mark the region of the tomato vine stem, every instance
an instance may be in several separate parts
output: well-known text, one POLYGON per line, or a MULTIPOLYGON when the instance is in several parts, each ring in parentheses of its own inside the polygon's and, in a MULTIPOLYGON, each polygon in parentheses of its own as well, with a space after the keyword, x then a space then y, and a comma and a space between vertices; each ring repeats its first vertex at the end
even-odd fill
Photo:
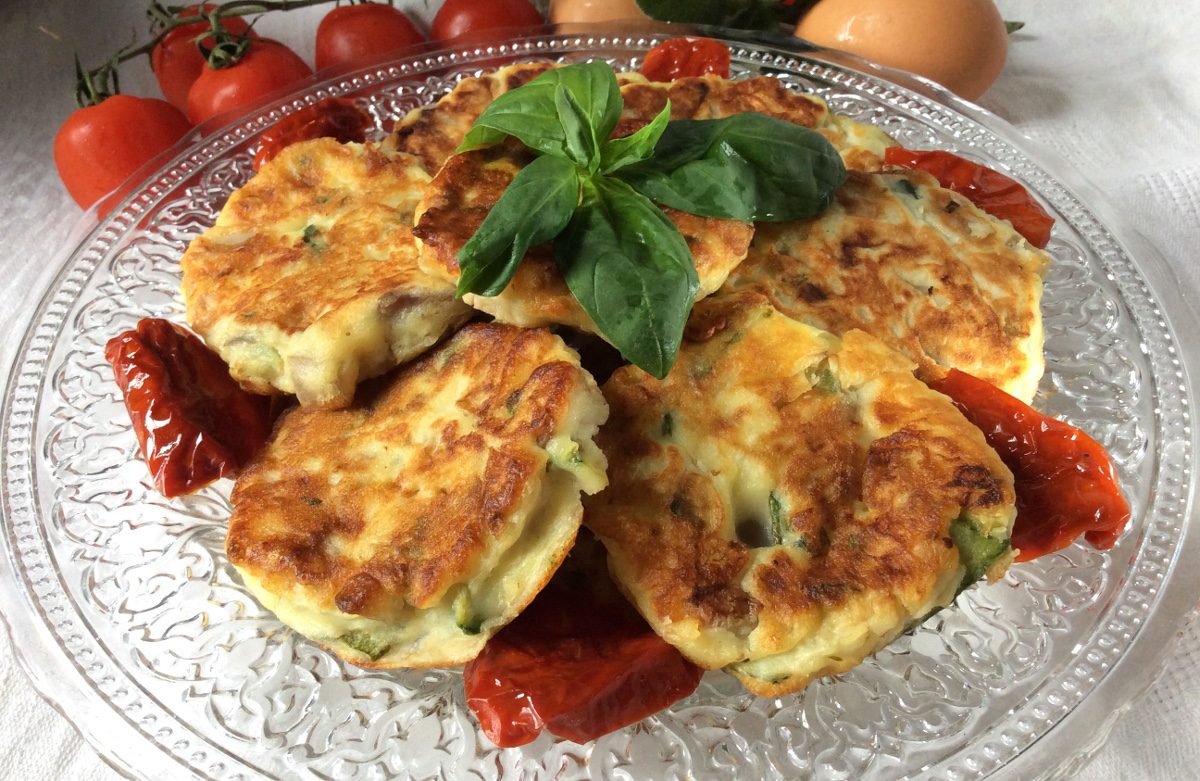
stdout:
POLYGON ((144 43, 134 42, 118 51, 102 65, 94 69, 84 70, 76 55, 76 102, 79 107, 94 105, 111 96, 119 93, 118 71, 120 64, 144 55, 149 56, 170 31, 182 26, 200 23, 207 23, 210 29, 200 39, 214 39, 211 48, 200 47, 213 68, 227 67, 236 63, 248 47, 250 39, 246 36, 228 33, 221 21, 229 16, 258 15, 275 11, 286 11, 333 2, 336 0, 231 0, 220 4, 207 13, 197 13, 194 6, 165 6, 153 0, 146 13, 151 22, 152 37, 144 43), (190 15, 178 16, 189 11, 190 15))

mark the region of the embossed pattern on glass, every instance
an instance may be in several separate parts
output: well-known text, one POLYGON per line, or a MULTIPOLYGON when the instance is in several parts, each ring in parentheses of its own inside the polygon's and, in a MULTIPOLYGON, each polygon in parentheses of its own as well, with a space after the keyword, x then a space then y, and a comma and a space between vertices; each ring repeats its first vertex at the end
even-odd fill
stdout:
POLYGON ((754 698, 723 672, 708 673, 696 694, 648 720, 582 747, 546 734, 524 749, 498 750, 483 737, 465 703, 459 670, 366 671, 347 664, 283 626, 251 597, 222 553, 229 483, 171 502, 154 492, 102 352, 106 340, 149 315, 183 322, 178 261, 189 240, 211 225, 229 194, 248 179, 257 134, 287 113, 330 95, 355 93, 373 114, 377 139, 408 111, 438 98, 500 50, 527 59, 607 59, 620 69, 634 68, 651 39, 557 37, 525 40, 468 57, 429 56, 336 80, 235 125, 186 151, 108 219, 75 251, 39 313, 18 359, 3 421, 5 548, 21 583, 20 604, 10 599, 3 610, 33 610, 61 645, 61 657, 42 663, 72 666, 85 687, 138 732, 143 745, 104 748, 134 764, 137 750, 164 752, 197 777, 216 780, 432 778, 825 779, 983 778, 1034 744, 1082 702, 1128 648, 1162 588, 1177 549, 1191 476, 1186 397, 1169 330, 1137 267, 1086 207, 1052 177, 987 128, 935 102, 837 66, 764 49, 734 48, 735 76, 762 71, 826 98, 834 110, 880 125, 906 146, 947 149, 1000 169, 1031 187, 1060 218, 1049 250, 1056 260, 1045 285, 1046 362, 1037 406, 1085 428, 1113 453, 1137 521, 1110 553, 1081 545, 1012 569, 1001 584, 967 591, 956 604, 849 674, 816 682, 800 694, 779 699, 754 698))

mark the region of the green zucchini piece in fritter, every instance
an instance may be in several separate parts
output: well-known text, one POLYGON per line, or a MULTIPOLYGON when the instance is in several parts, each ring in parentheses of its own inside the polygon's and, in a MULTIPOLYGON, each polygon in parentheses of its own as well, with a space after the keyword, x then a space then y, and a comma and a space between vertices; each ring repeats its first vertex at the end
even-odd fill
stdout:
POLYGON ((965 512, 952 522, 949 529, 950 538, 958 550, 961 563, 967 568, 958 590, 960 593, 983 577, 988 567, 1010 548, 1010 540, 985 536, 976 524, 965 512))

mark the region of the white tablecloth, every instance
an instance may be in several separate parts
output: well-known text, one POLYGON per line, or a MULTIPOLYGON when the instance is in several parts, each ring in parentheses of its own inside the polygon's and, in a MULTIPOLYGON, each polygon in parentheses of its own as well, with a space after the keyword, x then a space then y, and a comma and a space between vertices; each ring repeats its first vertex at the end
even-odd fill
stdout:
MULTIPOLYGON (((1174 265, 1195 307, 1200 286, 1200 48, 1200 4, 1192 0, 1061 0, 1052 4, 1030 0, 998 0, 1004 18, 1027 21, 1026 29, 1012 37, 1008 64, 997 83, 980 102, 1062 156, 1109 197, 1174 265)), ((129 40, 132 29, 144 31, 143 0, 47 1, 36 3, 0 0, 0 189, 0 301, 0 374, 6 376, 25 322, 53 270, 49 265, 81 214, 57 181, 51 156, 52 135, 71 112, 72 50, 92 65, 129 40)), ((1083 781, 1156 781, 1200 778, 1200 629, 1181 628, 1180 641, 1158 683, 1128 712, 1101 753, 1077 777, 1083 781)), ((0 644, 0 777, 28 781, 112 781, 118 777, 79 738, 69 723, 38 697, 16 665, 6 636, 0 644)), ((291 45, 311 62, 318 9, 268 17, 258 29, 291 45)), ((125 92, 155 96, 157 89, 147 66, 138 63, 121 71, 125 92)), ((438 0, 398 2, 427 24, 439 4, 438 0)))

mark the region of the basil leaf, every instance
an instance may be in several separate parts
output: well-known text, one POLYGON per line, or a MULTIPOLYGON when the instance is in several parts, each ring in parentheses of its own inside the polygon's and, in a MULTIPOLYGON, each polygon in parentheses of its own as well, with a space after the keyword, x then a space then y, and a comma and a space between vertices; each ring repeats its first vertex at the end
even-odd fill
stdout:
POLYGON ((455 153, 461 153, 501 141, 509 135, 513 135, 530 147, 539 151, 565 157, 563 146, 563 132, 553 97, 554 87, 531 89, 531 82, 523 87, 503 94, 490 103, 475 121, 455 153))
POLYGON ((635 0, 642 11, 654 20, 714 25, 737 28, 778 32, 780 17, 778 0, 635 0))
POLYGON ((612 66, 601 60, 587 63, 572 65, 548 71, 535 79, 531 83, 544 79, 551 84, 562 84, 576 101, 593 128, 596 140, 606 139, 616 127, 621 117, 624 104, 619 84, 612 66))
POLYGON ((556 96, 560 85, 574 101, 595 147, 612 132, 621 116, 623 101, 614 71, 607 63, 596 61, 549 70, 519 88, 503 94, 490 103, 476 120, 457 151, 462 152, 500 140, 505 135, 512 135, 534 150, 560 157, 572 158, 568 150, 567 131, 564 127, 556 96))
POLYGON ((474 125, 468 131, 456 153, 459 153, 498 143, 504 140, 508 134, 504 132, 483 126, 474 125))
POLYGON ((730 11, 722 23, 723 26, 739 29, 759 30, 778 33, 779 29, 780 17, 780 5, 773 2, 758 2, 754 0, 740 4, 735 4, 735 10, 730 11))
POLYGON ((606 175, 618 169, 646 159, 654 153, 654 148, 669 122, 671 105, 668 99, 666 106, 652 122, 631 135, 622 138, 605 141, 600 148, 600 172, 606 175))
POLYGON ((564 134, 564 149, 568 158, 578 165, 594 173, 600 162, 597 142, 588 119, 583 114, 582 109, 563 85, 559 83, 555 92, 555 105, 564 134))
POLYGON ((667 206, 698 215, 744 221, 786 221, 819 213, 832 203, 834 191, 846 181, 845 165, 832 145, 818 132, 752 111, 716 120, 684 120, 669 122, 651 158, 620 170, 616 175, 653 200, 667 206))
POLYGON ((457 292, 459 296, 470 292, 490 297, 499 294, 508 284, 529 247, 551 240, 563 230, 579 202, 580 181, 576 166, 567 160, 551 156, 541 156, 519 172, 489 212, 481 226, 457 254, 460 271, 457 292))
POLYGON ((691 252, 681 234, 658 207, 619 180, 595 176, 582 182, 582 201, 567 226, 554 242, 555 258, 572 293, 604 335, 628 360, 659 379, 664 378, 676 359, 685 324, 698 289, 698 280, 691 252))

